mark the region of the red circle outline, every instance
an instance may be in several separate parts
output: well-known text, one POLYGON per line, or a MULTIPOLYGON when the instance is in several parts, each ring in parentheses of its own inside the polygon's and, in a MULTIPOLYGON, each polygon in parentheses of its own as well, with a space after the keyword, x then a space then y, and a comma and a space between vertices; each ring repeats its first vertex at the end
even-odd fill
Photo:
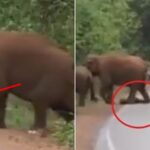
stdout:
POLYGON ((136 129, 142 129, 150 127, 150 124, 143 125, 139 126, 131 125, 123 121, 117 114, 115 110, 115 97, 119 92, 120 91, 125 87, 128 85, 136 83, 139 83, 150 84, 150 81, 138 80, 134 80, 132 81, 126 82, 126 83, 120 86, 113 92, 111 102, 111 106, 112 112, 114 116, 120 123, 129 128, 136 129))

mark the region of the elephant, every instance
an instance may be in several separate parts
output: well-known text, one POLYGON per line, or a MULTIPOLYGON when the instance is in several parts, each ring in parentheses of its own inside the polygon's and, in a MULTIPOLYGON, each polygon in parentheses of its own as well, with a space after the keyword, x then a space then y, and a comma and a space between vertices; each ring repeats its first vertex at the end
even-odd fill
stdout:
POLYGON ((21 82, 22 86, 0 93, 0 128, 6 128, 5 119, 5 115, 6 103, 9 92, 25 100, 30 102, 33 106, 34 110, 34 123, 32 129, 36 130, 46 128, 46 121, 47 111, 49 108, 57 112, 62 116, 65 120, 70 121, 74 119, 74 62, 72 56, 58 45, 45 36, 41 35, 37 33, 23 32, 13 31, 15 32, 5 31, 5 32, 1 31, 0 34, 0 87, 1 88, 21 82))
MULTIPOLYGON (((134 80, 145 80, 147 71, 147 65, 145 61, 141 58, 139 56, 135 56, 126 54, 122 55, 123 54, 114 54, 116 55, 110 54, 104 54, 100 55, 96 54, 88 54, 85 60, 85 65, 89 70, 92 74, 93 76, 97 76, 100 78, 102 86, 100 92, 100 94, 105 101, 106 103, 110 103, 114 85, 121 85, 129 81, 134 80)), ((130 92, 128 97, 127 100, 123 100, 119 103, 123 104, 127 104, 125 103, 132 104, 140 101, 135 97, 136 92, 139 91, 142 95, 144 98, 144 103, 149 103, 150 101, 147 91, 145 89, 145 84, 134 84, 127 86, 130 88, 130 92)))
POLYGON ((90 99, 93 101, 97 101, 97 96, 96 98, 94 89, 93 85, 94 87, 93 78, 91 72, 84 66, 82 65, 80 65, 76 67, 76 90, 79 95, 79 106, 85 106, 85 98, 89 90, 90 90, 90 99))

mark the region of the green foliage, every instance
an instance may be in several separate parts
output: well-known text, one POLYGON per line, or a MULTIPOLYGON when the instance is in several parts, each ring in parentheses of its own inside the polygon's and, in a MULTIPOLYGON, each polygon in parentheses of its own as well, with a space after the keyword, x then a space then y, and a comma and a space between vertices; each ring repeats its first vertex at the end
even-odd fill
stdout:
POLYGON ((33 120, 33 110, 31 106, 32 105, 29 105, 25 103, 21 102, 17 100, 18 101, 14 100, 17 99, 12 97, 12 101, 8 103, 6 114, 6 123, 9 127, 13 128, 28 129, 32 126, 33 120))
POLYGON ((136 45, 135 35, 137 30, 140 26, 140 22, 135 12, 131 10, 131 9, 128 4, 128 0, 78 0, 77 3, 77 60, 79 60, 85 56, 86 54, 91 52, 102 53, 115 49, 130 48, 135 46, 133 45, 136 45))
POLYGON ((150 27, 149 29, 150 25, 150 1, 148 0, 130 0, 130 6, 132 9, 133 10, 138 14, 138 18, 139 18, 141 22, 141 26, 137 32, 137 36, 139 40, 137 41, 139 42, 138 47, 139 47, 136 52, 137 53, 150 60, 150 27))
POLYGON ((56 132, 52 135, 55 137, 59 140, 60 143, 69 145, 72 149, 74 146, 74 130, 73 126, 74 127, 73 123, 67 123, 65 122, 63 123, 59 121, 57 122, 55 122, 55 130, 56 132))
POLYGON ((4 1, 0 1, 0 26, 1 30, 9 30, 34 31, 42 33, 47 34, 55 40, 56 40, 65 47, 73 49, 73 39, 74 38, 73 31, 74 33, 73 25, 74 27, 73 12, 74 8, 73 4, 74 4, 73 0, 54 0, 56 1, 50 0, 6 0, 4 1))

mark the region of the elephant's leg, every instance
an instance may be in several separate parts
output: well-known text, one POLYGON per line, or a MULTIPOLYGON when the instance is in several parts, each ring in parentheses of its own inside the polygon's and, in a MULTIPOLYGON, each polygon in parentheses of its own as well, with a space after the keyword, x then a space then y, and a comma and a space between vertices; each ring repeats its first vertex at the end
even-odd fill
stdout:
POLYGON ((33 103, 35 115, 34 124, 32 128, 33 129, 45 129, 46 127, 46 123, 47 113, 47 109, 48 105, 37 103, 36 104, 37 100, 35 103, 33 103))
POLYGON ((150 101, 149 95, 148 94, 145 88, 145 84, 141 84, 139 90, 142 95, 144 99, 144 103, 149 103, 150 101))
POLYGON ((90 88, 90 93, 91 101, 93 101, 97 102, 98 101, 98 97, 97 99, 94 88, 94 84, 93 81, 90 81, 90 85, 89 90, 90 88))
POLYGON ((111 102, 112 95, 113 91, 113 86, 111 84, 107 89, 106 91, 107 93, 106 97, 107 95, 106 100, 107 98, 106 103, 110 104, 111 102))
POLYGON ((102 89, 103 93, 103 94, 105 97, 105 101, 108 105, 109 104, 111 103, 111 99, 113 91, 113 86, 111 85, 102 89))
POLYGON ((100 92, 101 97, 105 100, 103 101, 107 101, 106 92, 106 91, 105 87, 101 87, 100 92))
POLYGON ((82 106, 80 107, 85 106, 85 100, 86 96, 85 91, 84 93, 80 93, 79 96, 79 106, 82 106))
POLYGON ((136 103, 136 100, 135 95, 137 90, 137 86, 130 86, 130 92, 128 98, 126 100, 122 100, 121 99, 120 104, 132 104, 136 103))
POLYGON ((112 93, 113 87, 113 83, 112 85, 111 79, 107 73, 103 72, 103 73, 100 77, 101 85, 100 94, 105 101, 106 103, 110 103, 111 101, 111 99, 110 101, 112 93), (109 95, 108 93, 109 91, 109 95))
POLYGON ((5 93, 1 93, 0 96, 0 128, 5 128, 6 127, 5 122, 5 117, 6 107, 6 103, 7 95, 9 94, 5 93))
POLYGON ((110 103, 111 102, 111 98, 113 89, 112 86, 110 89, 110 85, 109 87, 101 87, 100 92, 100 94, 106 103, 110 103), (109 92, 109 93, 108 94, 108 92, 109 92))

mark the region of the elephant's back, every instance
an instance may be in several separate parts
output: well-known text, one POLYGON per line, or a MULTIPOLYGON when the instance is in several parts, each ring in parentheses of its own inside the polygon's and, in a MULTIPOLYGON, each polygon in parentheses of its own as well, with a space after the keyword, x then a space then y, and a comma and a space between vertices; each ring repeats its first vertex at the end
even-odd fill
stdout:
POLYGON ((69 53, 68 53, 55 44, 51 44, 48 39, 47 39, 35 34, 26 33, 12 32, 0 32, 0 64, 1 68, 4 68, 5 72, 5 76, 8 83, 8 84, 12 84, 18 82, 23 84, 25 88, 21 91, 26 93, 32 90, 33 89, 38 85, 43 84, 43 89, 46 84, 47 84, 47 86, 53 85, 53 89, 55 86, 58 90, 62 90, 60 89, 65 87, 70 81, 73 83, 74 77, 73 64, 73 60, 69 53))
POLYGON ((113 55, 107 55, 105 56, 106 55, 102 56, 102 60, 101 63, 103 63, 105 65, 109 65, 111 70, 112 67, 112 69, 117 68, 123 66, 133 66, 134 68, 138 68, 138 67, 142 69, 144 69, 146 66, 146 64, 144 60, 138 56, 126 55, 115 55, 117 56, 113 55))
POLYGON ((133 80, 144 80, 147 68, 144 60, 137 56, 133 56, 128 55, 124 56, 108 56, 110 57, 106 56, 103 62, 102 68, 103 72, 104 72, 110 76, 113 83, 118 84, 118 85, 133 80))
POLYGON ((63 68, 67 67, 67 63, 69 63, 73 66, 73 60, 69 53, 68 53, 64 50, 60 48, 60 46, 52 42, 47 38, 43 36, 34 33, 10 32, 0 32, 0 62, 5 61, 5 63, 12 65, 12 64, 16 66, 19 64, 19 66, 26 64, 27 65, 32 65, 32 64, 37 66, 39 65, 38 70, 43 69, 43 70, 48 68, 47 64, 51 64, 49 67, 52 65, 56 65, 57 63, 57 69, 63 67, 63 68))
POLYGON ((146 66, 146 64, 145 59, 144 61, 141 57, 137 56, 131 56, 133 55, 127 57, 127 61, 135 64, 139 65, 143 66, 141 65, 146 66))

